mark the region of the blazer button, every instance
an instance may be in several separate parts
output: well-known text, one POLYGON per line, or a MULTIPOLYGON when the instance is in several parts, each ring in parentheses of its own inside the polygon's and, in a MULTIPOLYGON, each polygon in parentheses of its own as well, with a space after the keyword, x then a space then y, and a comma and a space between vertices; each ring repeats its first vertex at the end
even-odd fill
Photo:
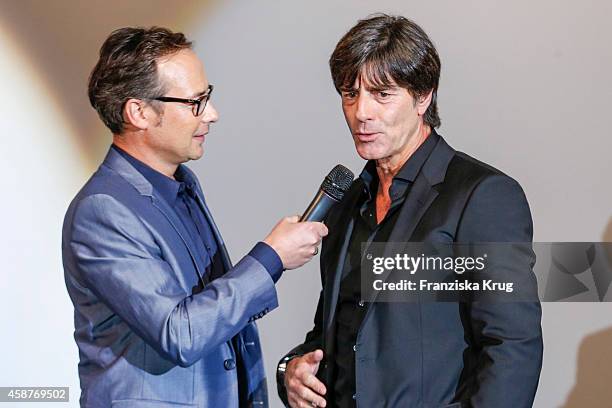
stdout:
POLYGON ((233 370, 236 366, 236 364, 234 360, 232 359, 228 359, 224 361, 224 368, 229 371, 229 370, 233 370))

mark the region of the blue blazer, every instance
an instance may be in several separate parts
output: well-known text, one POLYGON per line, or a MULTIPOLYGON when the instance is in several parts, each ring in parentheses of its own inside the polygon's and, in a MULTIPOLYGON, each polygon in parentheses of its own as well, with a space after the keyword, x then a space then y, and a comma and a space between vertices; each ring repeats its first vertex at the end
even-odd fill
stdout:
POLYGON ((148 181, 114 150, 110 149, 103 163, 71 203, 64 220, 62 246, 66 286, 75 308, 75 338, 79 351, 79 373, 82 392, 80 402, 82 407, 232 407, 245 406, 266 407, 268 403, 263 361, 255 320, 278 306, 274 282, 262 264, 248 254, 233 267, 223 241, 206 205, 196 176, 184 165, 180 170, 197 183, 198 202, 213 229, 226 273, 208 283, 203 280, 205 271, 194 254, 196 248, 178 216, 148 181))

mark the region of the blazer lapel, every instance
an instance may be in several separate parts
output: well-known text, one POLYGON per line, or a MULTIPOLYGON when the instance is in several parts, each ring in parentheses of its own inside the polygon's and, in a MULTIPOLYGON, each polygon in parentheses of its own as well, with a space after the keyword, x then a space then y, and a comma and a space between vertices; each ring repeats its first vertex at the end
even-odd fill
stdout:
POLYGON ((205 217, 212 231, 214 237, 217 243, 218 249, 221 256, 221 260, 223 263, 224 271, 230 270, 233 266, 228 252, 223 239, 209 209, 205 201, 201 186, 197 178, 191 170, 187 166, 181 165, 178 170, 186 181, 188 181, 195 185, 197 202, 205 217))
POLYGON ((150 198, 153 206, 159 210, 168 221, 182 241, 187 249, 200 280, 204 285, 204 272, 198 262, 194 252, 195 244, 174 210, 169 206, 163 198, 157 196, 153 187, 142 174, 135 169, 124 157, 111 148, 107 154, 103 164, 115 171, 133 186, 142 195, 150 198))
POLYGON ((232 268, 232 263, 228 252, 219 230, 215 223, 211 213, 205 202, 201 191, 198 185, 197 200, 211 228, 221 254, 221 258, 226 272, 232 268))
POLYGON ((389 237, 389 242, 409 241, 415 229, 425 212, 429 207, 437 196, 438 192, 435 187, 444 181, 448 165, 456 152, 446 143, 444 139, 440 136, 436 145, 417 176, 415 182, 411 188, 402 207, 397 221, 389 237))
POLYGON ((321 253, 323 271, 326 275, 325 277, 323 317, 325 337, 324 341, 326 352, 333 353, 334 337, 335 332, 334 325, 334 319, 339 292, 343 269, 347 255, 354 224, 352 213, 363 190, 364 187, 362 179, 357 179, 346 194, 344 201, 340 205, 342 206, 337 211, 339 217, 334 220, 328 220, 328 226, 331 232, 338 229, 338 232, 330 236, 330 241, 325 244, 326 247, 325 254, 321 253))
POLYGON ((164 199, 153 196, 151 198, 153 204, 165 217, 175 230, 188 250, 191 259, 196 268, 199 278, 203 285, 205 284, 204 278, 205 272, 200 265, 195 256, 195 244, 174 210, 170 208, 170 207, 164 199))
MULTIPOLYGON (((436 145, 417 176, 400 211, 397 221, 393 228, 389 237, 388 242, 410 242, 413 233, 425 213, 439 194, 435 186, 443 182, 449 164, 455 152, 440 136, 436 145)), ((382 274, 380 278, 384 281, 388 278, 389 272, 382 274)), ((377 292, 374 292, 369 302, 374 302, 377 297, 377 292)), ((392 254, 386 251, 384 256, 392 256, 392 254)))
POLYGON ((428 181, 425 177, 417 177, 407 196, 405 201, 401 208, 397 221, 393 228, 389 237, 388 242, 398 242, 408 240, 411 236, 422 217, 424 213, 429 207, 438 194, 438 193, 428 181))

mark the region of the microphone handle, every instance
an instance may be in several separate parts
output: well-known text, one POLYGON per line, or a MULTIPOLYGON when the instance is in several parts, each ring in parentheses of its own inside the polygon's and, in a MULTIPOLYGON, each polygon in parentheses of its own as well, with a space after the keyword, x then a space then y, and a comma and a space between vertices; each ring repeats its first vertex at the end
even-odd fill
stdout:
POLYGON ((338 201, 327 194, 320 188, 319 191, 310 204, 302 216, 299 221, 301 222, 306 221, 322 221, 326 216, 331 207, 338 201))

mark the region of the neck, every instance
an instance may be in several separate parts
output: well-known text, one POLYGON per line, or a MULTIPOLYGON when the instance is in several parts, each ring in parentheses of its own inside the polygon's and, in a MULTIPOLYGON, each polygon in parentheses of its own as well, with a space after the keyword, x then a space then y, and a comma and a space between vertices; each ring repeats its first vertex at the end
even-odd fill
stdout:
POLYGON ((150 167, 172 179, 174 178, 178 165, 169 163, 164 161, 147 146, 136 141, 142 140, 142 135, 130 135, 125 133, 121 135, 113 134, 113 144, 120 148, 138 160, 144 163, 150 167))
POLYGON ((379 177, 379 181, 378 190, 376 196, 376 217, 377 223, 380 223, 385 217, 391 206, 391 199, 389 195, 389 191, 393 178, 399 171, 406 162, 431 133, 431 128, 427 125, 420 125, 414 136, 410 138, 407 144, 399 153, 386 158, 377 160, 376 165, 377 173, 379 177))
POLYGON ((384 158, 376 160, 376 168, 379 179, 379 192, 381 187, 386 187, 383 191, 387 191, 393 179, 407 161, 422 144, 431 133, 431 129, 429 125, 423 124, 419 128, 414 136, 410 138, 407 144, 401 151, 394 155, 384 158))

